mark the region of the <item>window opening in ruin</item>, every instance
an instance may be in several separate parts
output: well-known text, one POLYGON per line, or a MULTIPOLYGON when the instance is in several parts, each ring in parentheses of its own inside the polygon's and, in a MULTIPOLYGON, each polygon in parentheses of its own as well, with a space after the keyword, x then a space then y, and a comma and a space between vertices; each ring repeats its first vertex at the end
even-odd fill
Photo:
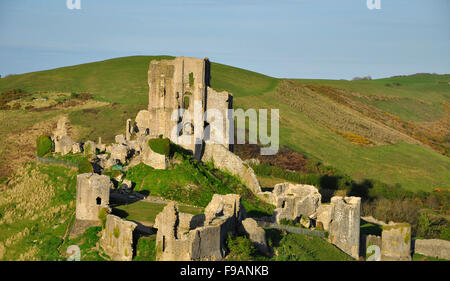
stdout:
POLYGON ((96 198, 96 203, 97 205, 101 205, 101 198, 99 197, 96 198))
POLYGON ((162 246, 162 250, 164 253, 165 249, 165 236, 163 236, 162 246))

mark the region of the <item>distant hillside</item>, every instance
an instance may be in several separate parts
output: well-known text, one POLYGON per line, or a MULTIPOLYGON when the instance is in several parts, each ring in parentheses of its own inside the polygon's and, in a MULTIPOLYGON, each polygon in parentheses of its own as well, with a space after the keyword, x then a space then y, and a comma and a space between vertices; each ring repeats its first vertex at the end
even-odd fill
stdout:
MULTIPOLYGON (((338 80, 293 80, 277 79, 246 70, 220 64, 211 63, 212 87, 218 90, 227 90, 233 93, 235 107, 250 108, 280 108, 281 126, 280 130, 281 143, 350 175, 356 179, 375 179, 391 184, 399 184, 410 190, 427 190, 450 187, 450 161, 448 157, 450 108, 449 100, 450 86, 450 75, 421 75, 371 80, 348 81, 338 80)), ((94 139, 101 136, 104 142, 111 142, 115 135, 123 132, 126 119, 132 117, 148 103, 147 71, 150 60, 170 57, 133 56, 13 76, 0 79, 0 92, 16 89, 34 92, 92 93, 94 99, 83 105, 53 108, 48 110, 0 110, 0 132, 4 137, 0 142, 0 168, 7 166, 7 160, 20 155, 20 151, 33 144, 32 138, 21 144, 17 141, 32 129, 33 136, 43 128, 50 129, 46 124, 62 113, 68 115, 72 125, 72 131, 77 140, 94 139)))
MULTIPOLYGON (((127 104, 148 105, 148 93, 147 74, 150 61, 174 58, 167 56, 132 56, 67 67, 12 76, 0 79, 0 93, 15 88, 19 88, 28 92, 39 91, 80 92, 91 92, 97 100, 127 104)), ((218 90, 226 89, 239 96, 258 94, 275 88, 277 79, 253 72, 212 62, 211 69, 211 82, 214 88, 218 90)))

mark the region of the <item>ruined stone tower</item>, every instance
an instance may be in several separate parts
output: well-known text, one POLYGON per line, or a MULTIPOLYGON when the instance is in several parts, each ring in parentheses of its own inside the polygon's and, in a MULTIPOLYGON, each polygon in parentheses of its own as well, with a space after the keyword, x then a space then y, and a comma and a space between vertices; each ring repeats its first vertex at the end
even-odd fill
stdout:
MULTIPOLYGON (((209 61, 205 59, 178 57, 172 60, 151 61, 148 73, 149 95, 149 104, 148 108, 151 118, 150 127, 150 134, 155 135, 162 135, 165 137, 170 137, 171 130, 179 123, 180 119, 172 120, 172 113, 178 109, 183 108, 193 114, 193 109, 194 101, 200 102, 204 110, 204 103, 205 99, 207 82, 209 82, 209 61)), ((179 119, 184 116, 178 116, 179 119)))
POLYGON ((208 59, 178 57, 173 59, 151 61, 148 72, 149 98, 148 110, 141 110, 136 117, 136 129, 138 135, 149 135, 153 137, 163 136, 169 138, 173 141, 194 152, 200 148, 197 144, 203 140, 207 140, 211 137, 220 139, 220 143, 230 149, 230 130, 232 130, 233 119, 228 113, 228 109, 232 109, 232 95, 227 92, 217 92, 209 87, 210 79, 210 63, 208 59), (204 114, 206 109, 217 109, 206 116, 204 114), (214 122, 215 116, 220 114, 221 119, 219 122, 214 122), (205 133, 205 126, 209 125, 208 121, 215 124, 209 126, 205 133))
POLYGON ((93 173, 87 173, 83 174, 79 174, 77 177, 77 181, 76 214, 76 218, 80 220, 98 221, 99 220, 98 216, 99 212, 102 208, 108 208, 110 191, 111 186, 111 182, 109 177, 105 175, 100 175, 93 173))

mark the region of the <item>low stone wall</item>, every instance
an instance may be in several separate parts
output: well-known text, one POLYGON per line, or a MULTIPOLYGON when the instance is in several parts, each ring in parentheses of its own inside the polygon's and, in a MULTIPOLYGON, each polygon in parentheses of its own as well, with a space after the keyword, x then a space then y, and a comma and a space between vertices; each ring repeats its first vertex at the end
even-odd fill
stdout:
POLYGON ((42 163, 46 164, 50 164, 61 165, 73 168, 78 168, 78 164, 60 159, 50 158, 48 158, 36 156, 36 161, 42 163))
POLYGON ((438 239, 418 239, 413 241, 413 248, 414 252, 419 254, 431 257, 450 260, 450 241, 438 239))

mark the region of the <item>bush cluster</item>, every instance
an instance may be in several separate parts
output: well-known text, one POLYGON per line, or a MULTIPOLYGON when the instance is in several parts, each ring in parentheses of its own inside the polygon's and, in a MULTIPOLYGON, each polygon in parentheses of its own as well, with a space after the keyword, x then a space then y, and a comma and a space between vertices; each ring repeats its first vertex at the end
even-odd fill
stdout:
POLYGON ((148 142, 148 144, 152 151, 153 151, 156 153, 168 156, 170 155, 170 150, 171 146, 170 141, 168 138, 164 138, 160 137, 161 138, 150 139, 148 142))
POLYGON ((78 169, 78 173, 80 174, 87 173, 93 173, 93 167, 89 160, 85 158, 83 158, 79 163, 78 169))
POLYGON ((42 157, 46 155, 52 151, 53 147, 53 143, 50 137, 46 135, 41 135, 36 139, 37 156, 42 157))

